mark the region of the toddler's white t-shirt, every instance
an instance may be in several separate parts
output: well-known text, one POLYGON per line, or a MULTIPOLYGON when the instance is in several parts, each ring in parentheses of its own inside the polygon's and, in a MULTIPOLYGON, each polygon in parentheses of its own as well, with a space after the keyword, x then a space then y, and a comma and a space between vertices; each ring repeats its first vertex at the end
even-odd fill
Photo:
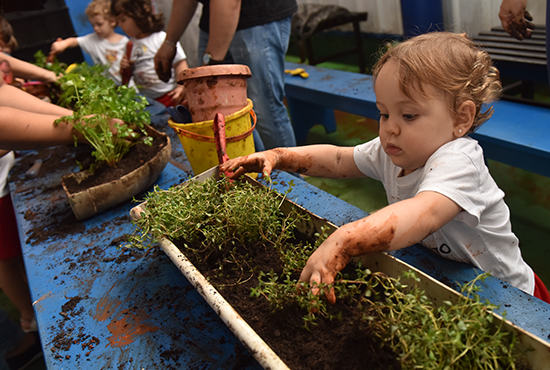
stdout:
POLYGON ((510 212, 503 199, 504 193, 493 180, 485 163, 482 150, 475 139, 464 137, 452 141, 442 146, 431 156, 423 167, 404 177, 398 177, 402 169, 394 165, 388 155, 384 152, 379 138, 354 147, 354 160, 359 169, 367 176, 382 181, 386 191, 389 204, 411 198, 422 191, 435 191, 447 197, 459 205, 463 209, 455 218, 438 230, 421 241, 421 244, 444 257, 454 260, 469 263, 493 275, 530 294, 534 292, 534 274, 532 270, 522 258, 518 240, 511 229, 510 212))
POLYGON ((8 179, 9 173, 14 164, 15 160, 14 152, 10 151, 0 158, 0 198, 2 198, 10 193, 9 185, 8 184, 8 179))
POLYGON ((112 43, 103 38, 100 38, 95 32, 84 36, 77 37, 78 42, 83 51, 90 55, 94 64, 100 64, 109 66, 108 71, 109 77, 115 81, 117 85, 121 84, 120 64, 122 58, 126 51, 126 46, 129 39, 125 35, 118 43, 112 43))

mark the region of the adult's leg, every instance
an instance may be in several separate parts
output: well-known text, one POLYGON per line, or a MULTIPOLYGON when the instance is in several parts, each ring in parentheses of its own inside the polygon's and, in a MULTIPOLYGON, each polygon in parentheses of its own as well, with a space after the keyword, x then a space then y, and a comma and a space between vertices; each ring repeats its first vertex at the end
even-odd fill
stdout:
MULTIPOLYGON (((32 302, 25 274, 23 261, 21 255, 7 260, 0 260, 0 286, 7 297, 14 305, 19 310, 22 322, 30 324, 34 317, 34 311, 32 306, 32 302)), ((30 329, 30 327, 24 327, 24 329, 30 329)))
POLYGON ((34 317, 34 312, 26 276, 21 250, 19 237, 17 231, 17 224, 10 195, 0 198, 0 286, 6 295, 19 311, 21 316, 22 322, 25 326, 24 329, 31 329, 30 325, 34 317))
POLYGON ((0 309, 0 370, 9 370, 9 366, 5 359, 8 354, 12 353, 17 350, 20 345, 22 344, 25 337, 25 334, 19 326, 10 319, 8 315, 5 311, 0 309))
POLYGON ((248 86, 248 97, 252 99, 257 117, 257 128, 266 149, 278 147, 288 147, 297 146, 293 128, 284 102, 284 63, 290 35, 291 17, 282 20, 238 31, 234 37, 229 50, 235 63, 248 65, 253 75, 247 82, 248 86))

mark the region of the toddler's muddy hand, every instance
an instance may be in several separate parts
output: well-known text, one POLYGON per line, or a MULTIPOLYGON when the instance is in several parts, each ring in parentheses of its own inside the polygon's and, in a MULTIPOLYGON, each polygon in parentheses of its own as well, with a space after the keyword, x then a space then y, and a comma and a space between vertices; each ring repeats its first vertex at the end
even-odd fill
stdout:
POLYGON ((229 160, 220 166, 220 171, 231 171, 235 173, 229 178, 237 178, 245 174, 254 172, 261 173, 265 176, 269 176, 273 168, 273 164, 270 159, 270 150, 265 152, 258 152, 245 156, 232 159, 229 160))
MULTIPOLYGON (((320 291, 319 285, 322 284, 331 285, 334 281, 334 276, 329 272, 325 270, 318 270, 313 267, 308 260, 308 263, 302 272, 299 280, 303 282, 309 282, 311 287, 311 291, 314 295, 318 295, 320 291)), ((335 304, 336 300, 334 288, 332 287, 328 289, 325 288, 325 296, 330 304, 335 304)))

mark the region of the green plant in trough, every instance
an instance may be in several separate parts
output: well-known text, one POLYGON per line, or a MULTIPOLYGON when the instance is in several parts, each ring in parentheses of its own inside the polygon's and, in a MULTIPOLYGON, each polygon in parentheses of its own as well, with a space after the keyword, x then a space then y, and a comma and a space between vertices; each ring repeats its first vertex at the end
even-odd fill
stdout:
MULTIPOLYGON (((499 308, 487 301, 482 303, 478 294, 479 288, 475 283, 479 280, 483 280, 490 275, 485 273, 462 286, 461 295, 456 304, 446 301, 439 307, 435 306, 423 292, 415 286, 410 289, 403 289, 396 287, 397 281, 385 278, 379 282, 384 285, 385 298, 369 302, 372 313, 367 317, 376 333, 384 343, 389 344, 399 355, 403 368, 417 369, 420 365, 424 369, 516 369, 516 360, 524 355, 518 348, 518 337, 504 329, 502 321, 496 322, 492 310, 499 308)), ((413 272, 404 273, 405 278, 420 281, 413 272)))
POLYGON ((200 260, 218 260, 220 275, 226 267, 240 269, 249 276, 253 275, 255 269, 247 266, 251 256, 263 247, 272 247, 286 242, 293 237, 296 225, 304 216, 296 214, 284 215, 279 208, 283 199, 277 193, 266 187, 258 187, 248 183, 230 183, 224 178, 219 182, 213 179, 190 182, 182 186, 175 186, 167 190, 160 190, 157 186, 146 198, 145 212, 141 213, 141 218, 135 222, 137 230, 130 238, 130 245, 139 248, 148 247, 163 236, 167 236, 172 240, 182 240, 187 253, 192 253, 200 260))
POLYGON ((60 95, 58 104, 73 109, 74 115, 63 117, 56 122, 67 121, 72 123, 77 131, 89 142, 93 149, 92 154, 97 162, 104 162, 111 166, 115 166, 130 149, 132 145, 141 142, 151 146, 152 140, 145 128, 150 123, 150 114, 145 110, 147 103, 145 97, 138 95, 134 89, 126 86, 118 86, 110 79, 104 75, 104 66, 99 65, 89 66, 84 62, 68 73, 59 78, 58 82, 62 91, 60 95), (111 126, 116 129, 116 134, 112 133, 111 126), (121 121, 112 121, 116 119, 121 121))
POLYGON ((298 225, 308 219, 297 212, 285 214, 281 211, 282 197, 268 187, 260 187, 244 182, 230 183, 223 177, 219 182, 212 179, 191 182, 165 190, 156 189, 147 195, 145 210, 136 224, 138 231, 129 239, 133 247, 147 247, 165 235, 172 240, 183 240, 183 253, 196 255, 199 260, 218 257, 218 267, 221 276, 225 268, 246 269, 250 275, 236 282, 248 281, 252 275, 257 273, 258 283, 251 291, 251 298, 267 299, 274 311, 297 305, 302 309, 305 329, 321 320, 336 320, 342 317, 342 312, 329 304, 324 297, 325 289, 334 288, 337 300, 352 308, 357 320, 367 324, 370 331, 380 339, 381 346, 388 345, 397 353, 403 369, 516 369, 516 363, 525 363, 524 354, 519 350, 517 334, 504 330, 502 321, 494 319, 492 312, 497 307, 488 302, 481 302, 476 281, 486 279, 487 273, 464 285, 457 303, 445 302, 439 307, 433 304, 424 292, 416 286, 420 280, 411 270, 398 279, 362 267, 360 262, 349 266, 339 275, 331 286, 320 284, 320 295, 313 295, 309 284, 297 281, 311 253, 328 237, 328 228, 323 228, 313 236, 314 242, 304 241, 296 243, 293 235, 298 225), (255 240, 275 249, 283 265, 278 273, 259 266, 249 266, 250 256, 259 247, 247 247, 255 240), (230 251, 221 256, 216 256, 221 249, 230 251), (402 283, 405 278, 410 284, 402 283))

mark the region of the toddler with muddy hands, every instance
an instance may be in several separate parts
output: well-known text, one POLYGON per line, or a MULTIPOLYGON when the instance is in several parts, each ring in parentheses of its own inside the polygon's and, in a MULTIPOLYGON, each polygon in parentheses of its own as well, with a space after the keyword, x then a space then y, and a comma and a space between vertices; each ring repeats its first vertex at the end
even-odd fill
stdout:
MULTIPOLYGON (((332 284, 337 273, 354 257, 375 252, 396 250, 418 243, 446 258, 468 263, 526 292, 550 303, 550 295, 542 282, 522 258, 518 240, 511 229, 509 210, 503 199, 505 194, 498 187, 486 167, 482 150, 477 141, 467 136, 489 119, 493 110, 485 105, 498 98, 501 92, 499 73, 486 52, 480 50, 464 35, 447 32, 436 32, 417 36, 392 47, 378 60, 373 70, 374 88, 380 113, 378 138, 354 147, 339 147, 331 145, 314 145, 291 148, 278 148, 229 160, 220 166, 220 171, 233 171, 232 179, 249 172, 259 172, 267 176, 275 169, 312 176, 334 178, 354 178, 367 176, 381 181, 385 187, 389 205, 364 218, 344 225, 335 231, 310 257, 299 279, 311 284, 313 293, 318 293, 317 283, 332 284)), ((329 302, 336 302, 334 291, 325 293, 329 302)))

